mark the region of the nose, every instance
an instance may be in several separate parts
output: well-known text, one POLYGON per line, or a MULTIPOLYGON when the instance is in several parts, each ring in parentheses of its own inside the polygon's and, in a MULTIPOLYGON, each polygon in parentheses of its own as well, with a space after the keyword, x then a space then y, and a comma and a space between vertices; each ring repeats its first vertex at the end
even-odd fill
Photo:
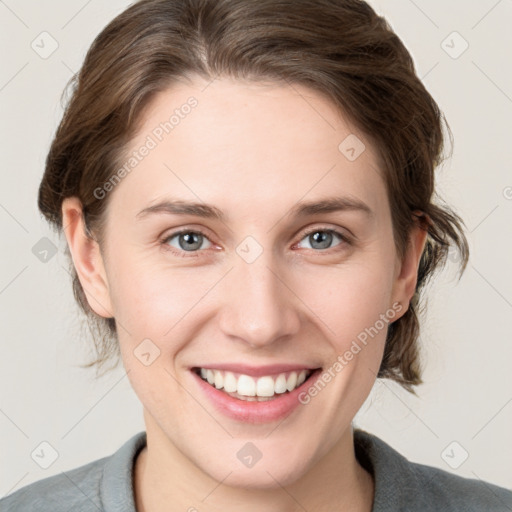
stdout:
POLYGON ((281 271, 266 257, 266 251, 255 261, 250 263, 240 260, 235 265, 224 285, 224 298, 222 310, 220 314, 220 328, 227 337, 239 339, 254 348, 270 345, 283 337, 290 337, 298 332, 300 325, 300 312, 298 308, 299 301, 287 283, 285 272, 281 271))

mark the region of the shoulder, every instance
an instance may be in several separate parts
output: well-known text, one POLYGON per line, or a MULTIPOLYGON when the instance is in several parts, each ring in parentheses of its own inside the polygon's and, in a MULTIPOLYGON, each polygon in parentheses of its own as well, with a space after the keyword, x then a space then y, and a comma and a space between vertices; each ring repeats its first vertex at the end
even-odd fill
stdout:
POLYGON ((82 511, 93 510, 102 510, 100 499, 99 486, 104 465, 107 457, 105 457, 74 469, 39 480, 20 489, 0 500, 0 508, 1 512, 7 512, 36 510, 40 512, 51 511, 59 512, 75 509, 82 511))
POLYGON ((0 499, 0 512, 23 512, 27 511, 50 512, 66 512, 73 510, 84 512, 95 512, 111 510, 120 505, 122 509, 128 512, 135 510, 133 506, 133 491, 131 479, 134 458, 138 452, 146 443, 145 432, 140 432, 127 441, 114 454, 93 461, 81 466, 34 482, 0 499))
POLYGON ((411 478, 416 488, 422 495, 421 501, 431 507, 435 504, 437 509, 441 506, 448 507, 442 510, 458 511, 463 510, 470 512, 487 510, 487 512, 512 511, 512 492, 507 489, 476 478, 466 478, 453 474, 441 469, 417 463, 409 462, 411 478))
POLYGON ((512 491, 479 479, 465 478, 435 467, 409 461, 381 439, 360 429, 355 429, 354 434, 356 455, 361 464, 374 473, 375 489, 375 502, 373 512, 397 511, 420 512, 434 511, 453 512, 457 511, 474 512, 499 512, 512 511, 512 491))

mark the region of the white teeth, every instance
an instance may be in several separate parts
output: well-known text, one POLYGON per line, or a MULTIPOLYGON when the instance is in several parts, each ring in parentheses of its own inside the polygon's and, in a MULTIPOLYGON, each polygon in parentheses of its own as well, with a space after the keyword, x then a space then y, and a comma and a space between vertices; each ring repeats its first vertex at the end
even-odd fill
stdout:
POLYGON ((237 392, 238 394, 246 396, 256 396, 256 384, 253 378, 249 376, 245 375, 240 375, 238 379, 237 392))
POLYGON ((271 376, 264 376, 257 378, 242 374, 237 377, 231 372, 225 372, 214 369, 207 369, 201 368, 199 372, 202 378, 217 389, 223 389, 228 393, 235 393, 247 397, 272 397, 276 394, 282 394, 288 391, 292 391, 303 383, 311 372, 307 370, 302 370, 299 372, 294 371, 290 372, 287 379, 285 373, 281 373, 275 378, 271 376))
POLYGON ((289 376, 287 380, 287 390, 289 391, 293 391, 291 390, 295 389, 297 381, 297 374, 296 372, 292 372, 289 376))
POLYGON ((232 372, 227 372, 225 373, 224 382, 224 390, 227 392, 237 392, 237 380, 232 372))
POLYGON ((275 383, 275 393, 280 394, 285 393, 287 390, 286 384, 287 382, 286 377, 284 374, 280 374, 276 380, 275 383))
POLYGON ((220 371, 214 370, 214 384, 217 389, 223 388, 224 382, 223 383, 224 379, 222 374, 220 371))
POLYGON ((269 397, 274 395, 274 381, 272 377, 268 376, 263 376, 265 377, 260 377, 257 381, 256 388, 256 392, 257 396, 264 396, 269 397))

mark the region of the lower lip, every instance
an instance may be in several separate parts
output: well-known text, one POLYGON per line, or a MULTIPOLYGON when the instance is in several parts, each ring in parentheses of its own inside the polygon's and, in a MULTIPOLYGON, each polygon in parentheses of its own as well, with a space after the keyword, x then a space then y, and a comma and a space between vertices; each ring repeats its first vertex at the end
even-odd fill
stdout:
POLYGON ((256 401, 247 401, 237 399, 214 387, 205 381, 197 374, 193 371, 191 371, 200 388, 212 402, 217 409, 227 416, 238 421, 249 423, 265 423, 280 420, 291 414, 299 405, 303 405, 299 400, 299 395, 313 384, 320 375, 322 369, 316 369, 308 379, 297 388, 292 391, 277 395, 274 399, 260 402, 256 401))

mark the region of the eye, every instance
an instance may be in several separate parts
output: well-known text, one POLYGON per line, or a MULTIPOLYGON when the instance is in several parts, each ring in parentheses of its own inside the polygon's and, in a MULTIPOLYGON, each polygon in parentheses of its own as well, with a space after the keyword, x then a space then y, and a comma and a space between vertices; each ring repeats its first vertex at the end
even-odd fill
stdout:
MULTIPOLYGON (((164 249, 182 257, 193 256, 198 256, 201 249, 207 249, 212 247, 212 244, 206 235, 200 231, 188 229, 184 229, 166 236, 161 243, 164 249), (208 245, 204 246, 205 242, 208 245)), ((349 237, 334 229, 318 227, 308 231, 296 246, 300 248, 300 244, 304 239, 309 243, 309 247, 305 248, 321 251, 342 245, 351 245, 349 237), (333 245, 337 238, 339 241, 333 245)))
POLYGON ((350 242, 347 236, 333 229, 316 228, 307 232, 302 240, 306 240, 309 244, 309 249, 314 249, 323 250, 338 246, 343 243, 348 245, 350 242), (333 246, 332 243, 336 241, 336 237, 341 241, 333 246))
POLYGON ((187 252, 194 253, 201 249, 205 249, 211 246, 211 243, 204 233, 199 231, 187 230, 182 230, 168 236, 163 239, 162 244, 168 249, 183 256, 182 252, 187 252), (210 245, 204 248, 203 244, 206 240, 210 245))

